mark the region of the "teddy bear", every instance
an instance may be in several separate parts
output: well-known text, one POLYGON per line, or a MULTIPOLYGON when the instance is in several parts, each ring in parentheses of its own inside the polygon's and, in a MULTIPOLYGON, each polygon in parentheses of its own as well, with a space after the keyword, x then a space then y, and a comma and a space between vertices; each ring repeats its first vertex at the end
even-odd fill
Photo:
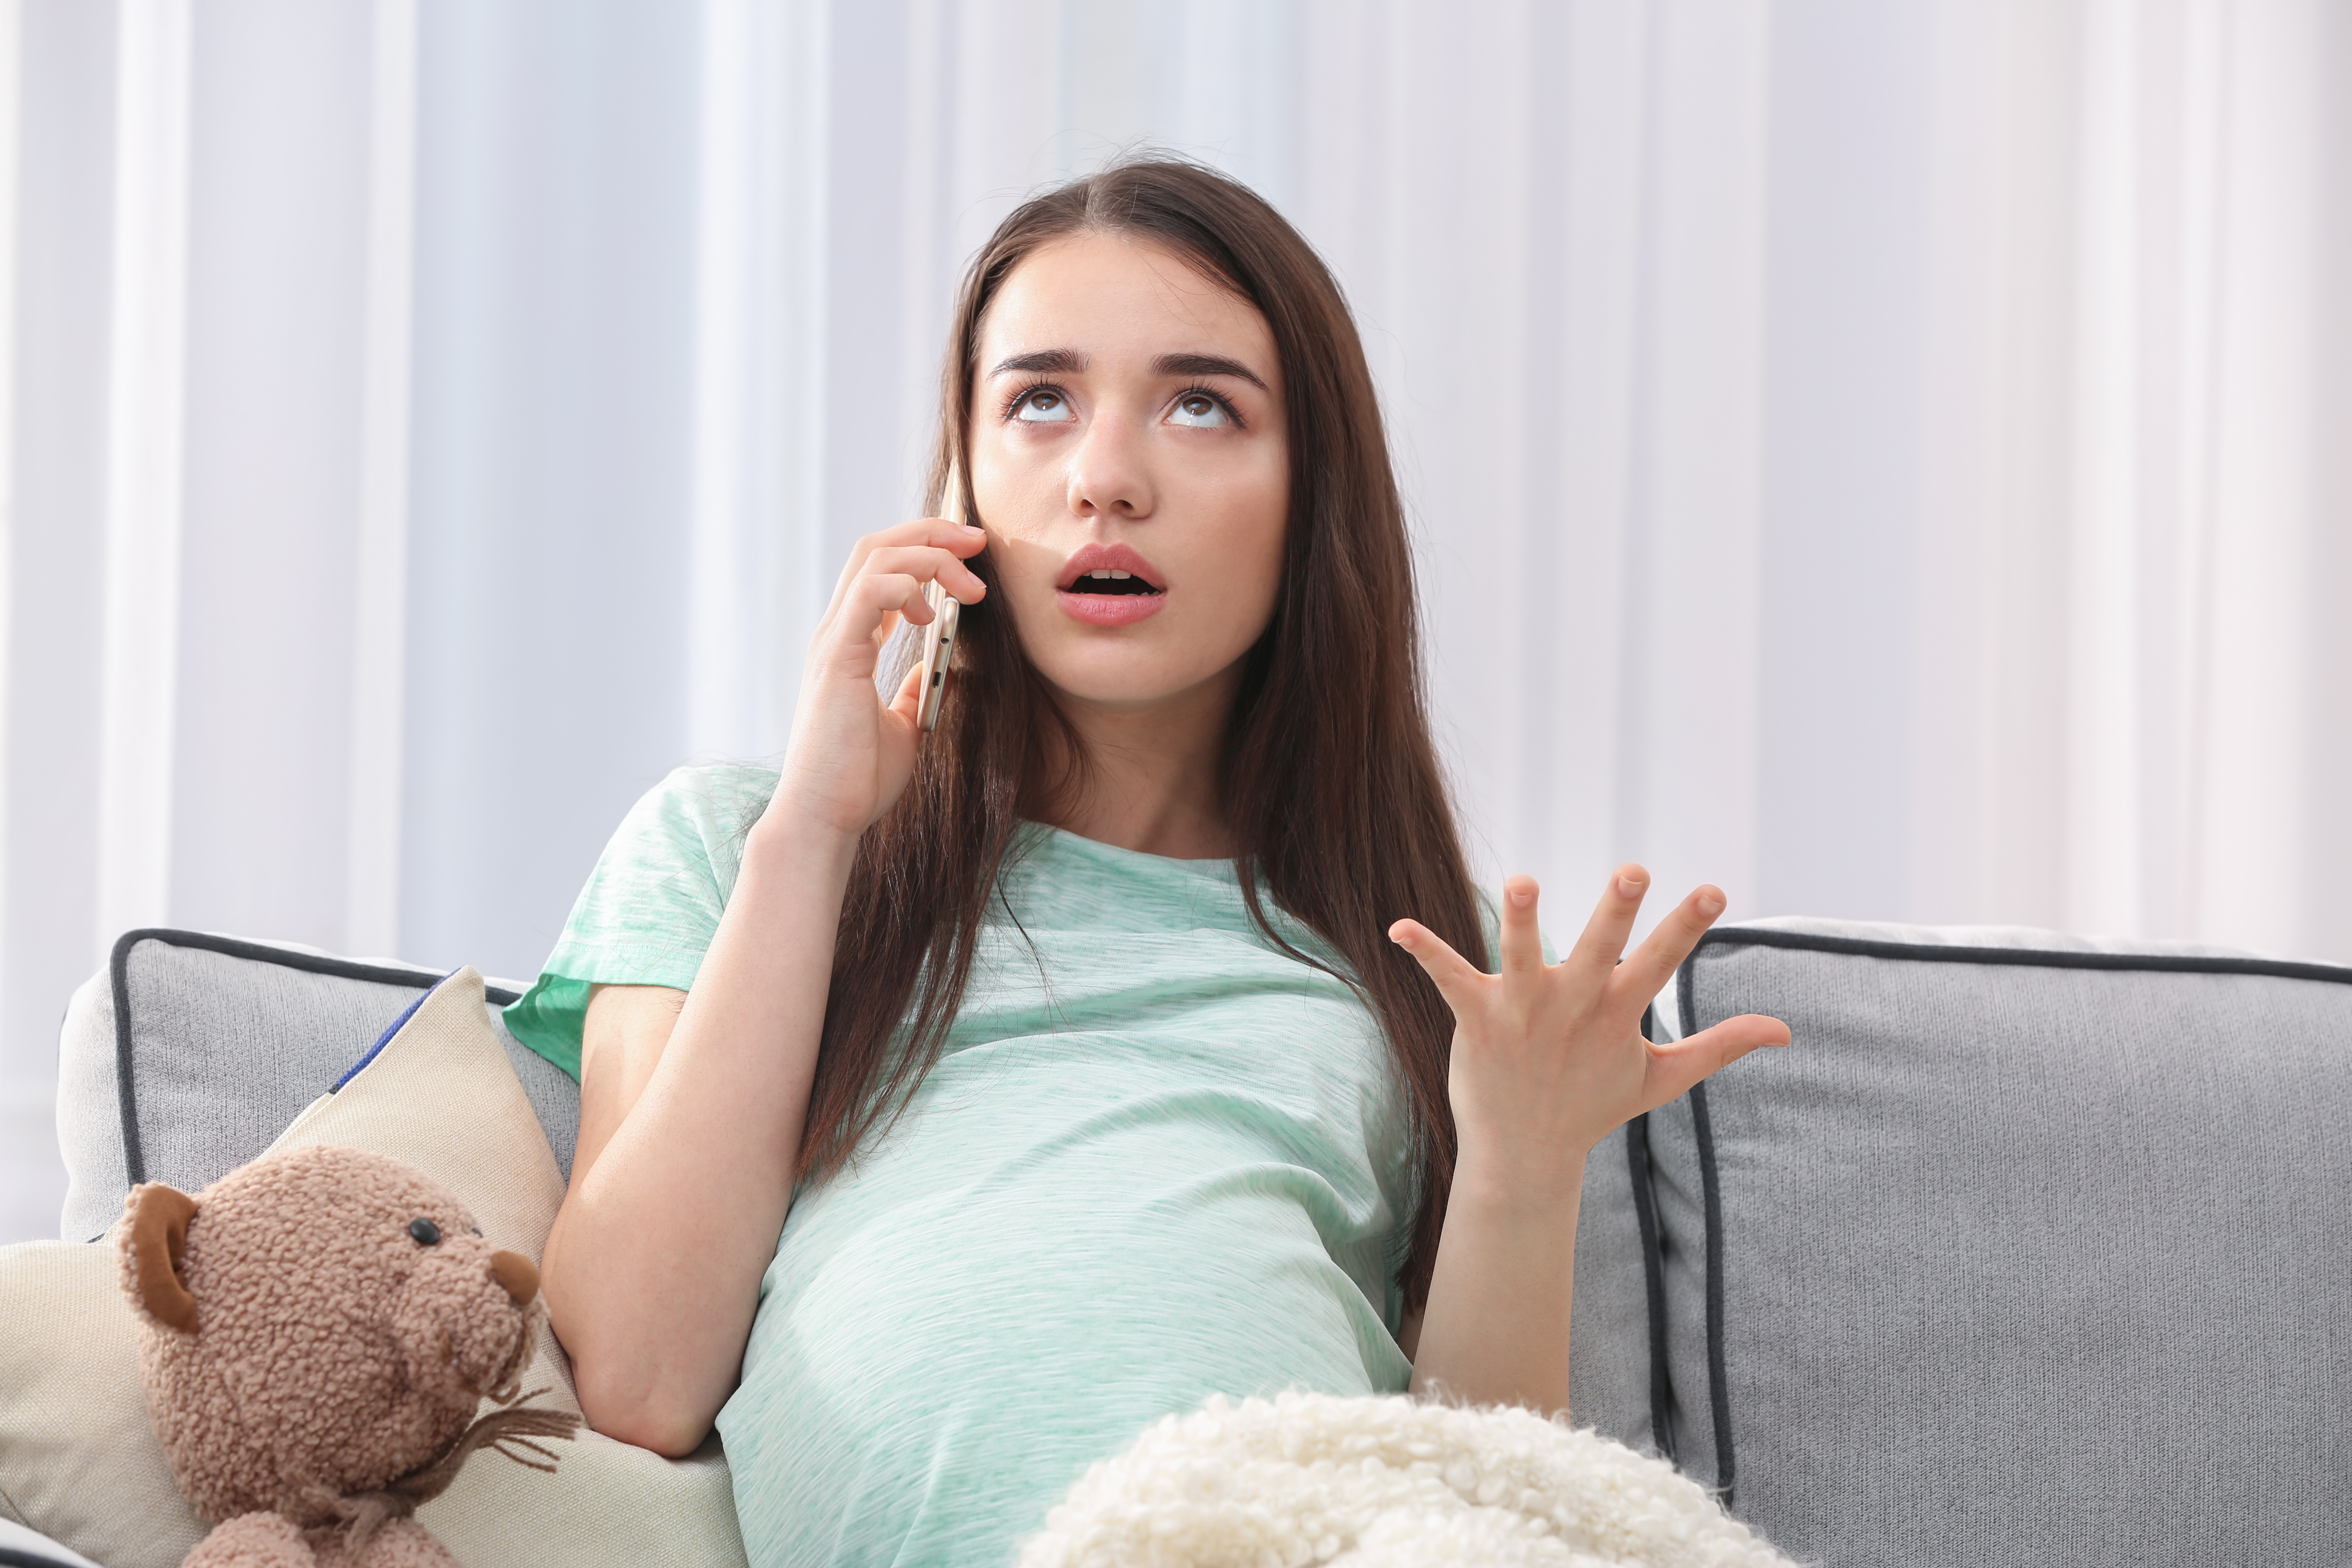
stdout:
POLYGON ((537 1469, 553 1470, 553 1454, 533 1439, 572 1437, 577 1416, 526 1405, 516 1391, 546 1314, 532 1262, 485 1241, 467 1210, 446 1189, 404 1162, 362 1150, 319 1144, 266 1155, 192 1196, 158 1183, 133 1188, 116 1234, 121 1284, 138 1320, 143 1384, 155 1428, 180 1489, 213 1530, 185 1558, 182 1568, 457 1568, 454 1557, 411 1515, 448 1486, 470 1453, 489 1447, 537 1469), (502 1408, 475 1418, 485 1397, 502 1408))

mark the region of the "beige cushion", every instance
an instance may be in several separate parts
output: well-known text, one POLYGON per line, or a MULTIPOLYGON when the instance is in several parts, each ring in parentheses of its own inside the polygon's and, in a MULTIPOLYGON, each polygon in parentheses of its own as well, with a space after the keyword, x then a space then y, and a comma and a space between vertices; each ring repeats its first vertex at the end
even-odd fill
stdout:
MULTIPOLYGON (((34 1242, 0 1253, 0 1512, 111 1568, 173 1568, 205 1531, 179 1496, 147 1417, 131 1310, 119 1293, 111 1245, 34 1242)), ((553 1156, 490 1024, 479 974, 466 968, 436 989, 379 1054, 339 1091, 316 1100, 273 1144, 273 1150, 330 1142, 404 1158, 450 1188, 473 1212, 488 1239, 538 1259, 564 1190, 553 1156)), ((469 1460, 451 1489, 417 1516, 469 1568, 667 1563, 732 1565, 745 1563, 725 1464, 715 1438, 698 1455, 677 1463, 591 1433, 556 1447, 561 1465, 551 1477, 485 1452, 469 1460)), ((552 1390, 540 1404, 577 1411, 567 1366, 549 1334, 524 1384, 552 1390)))
POLYGON ((8 1516, 111 1568, 174 1568, 205 1531, 181 1498, 148 1418, 141 1383, 132 1312, 121 1294, 110 1245, 37 1241, 0 1248, 0 1507, 8 1516))

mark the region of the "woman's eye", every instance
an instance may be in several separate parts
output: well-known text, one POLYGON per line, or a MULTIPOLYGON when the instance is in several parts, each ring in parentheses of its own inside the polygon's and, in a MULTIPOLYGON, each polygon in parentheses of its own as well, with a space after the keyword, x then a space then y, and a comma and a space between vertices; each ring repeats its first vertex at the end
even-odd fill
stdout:
POLYGON ((1215 427, 1230 424, 1231 420, 1223 406, 1214 398, 1201 393, 1188 393, 1179 396, 1170 416, 1171 423, 1195 427, 1215 427))
POLYGON ((1076 418, 1066 398, 1061 394, 1051 389, 1040 388, 1024 395, 1016 405, 1015 417, 1029 422, 1066 422, 1076 418))

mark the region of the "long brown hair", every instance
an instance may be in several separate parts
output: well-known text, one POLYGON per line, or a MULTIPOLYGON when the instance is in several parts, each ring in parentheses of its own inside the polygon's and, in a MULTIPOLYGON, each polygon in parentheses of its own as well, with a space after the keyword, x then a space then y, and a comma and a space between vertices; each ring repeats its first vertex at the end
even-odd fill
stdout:
MULTIPOLYGON (((1129 233, 1162 245, 1253 303, 1269 323, 1285 384, 1291 477, 1282 581, 1271 623, 1249 652, 1223 746, 1223 806, 1238 841, 1240 885, 1253 917, 1270 942, 1308 963, 1268 920, 1264 896, 1330 944, 1384 1029, 1406 1094, 1419 1178, 1401 1273, 1409 1306, 1425 1299, 1456 1150, 1446 1079, 1454 1017, 1415 962, 1385 935, 1390 922, 1410 914, 1484 968, 1488 952, 1427 720, 1411 551, 1371 378, 1340 289, 1310 247, 1274 209, 1245 187, 1195 164, 1157 160, 1125 163, 1031 200, 1006 218, 974 260, 961 291, 943 372, 940 431, 928 490, 936 510, 969 427, 981 322, 999 287, 1023 259, 1045 243, 1082 229, 1129 233)), ((1079 739, 1022 650, 1007 607, 994 592, 961 623, 955 679, 903 796, 861 839, 845 900, 821 1046, 800 1154, 803 1176, 830 1174, 883 1127, 936 1059, 967 984, 987 903, 1021 817, 1048 817, 1084 772, 1079 739)), ((972 564, 994 587, 985 553, 972 564)))

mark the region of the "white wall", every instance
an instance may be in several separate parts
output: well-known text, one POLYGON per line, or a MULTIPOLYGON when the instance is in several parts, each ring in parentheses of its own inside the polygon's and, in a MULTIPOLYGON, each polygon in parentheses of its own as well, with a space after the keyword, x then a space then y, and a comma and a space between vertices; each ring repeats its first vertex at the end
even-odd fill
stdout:
POLYGON ((58 1011, 121 928, 190 924, 527 976, 627 802, 679 759, 772 753, 786 732, 800 648, 849 539, 912 508, 950 292, 964 257, 1022 195, 1129 144, 1165 144, 1229 167, 1288 211, 1339 269, 1382 382, 1420 537, 1435 691, 1483 868, 1543 877, 1559 924, 1620 857, 1730 889, 1734 910, 2180 935, 2348 961, 2352 766, 2352 12, 2319 0, 1489 0, 1481 4, 876 0, 0 0, 0 249, 5 684, 0 720, 0 1239, 47 1230, 62 1187, 47 1124, 58 1011))

